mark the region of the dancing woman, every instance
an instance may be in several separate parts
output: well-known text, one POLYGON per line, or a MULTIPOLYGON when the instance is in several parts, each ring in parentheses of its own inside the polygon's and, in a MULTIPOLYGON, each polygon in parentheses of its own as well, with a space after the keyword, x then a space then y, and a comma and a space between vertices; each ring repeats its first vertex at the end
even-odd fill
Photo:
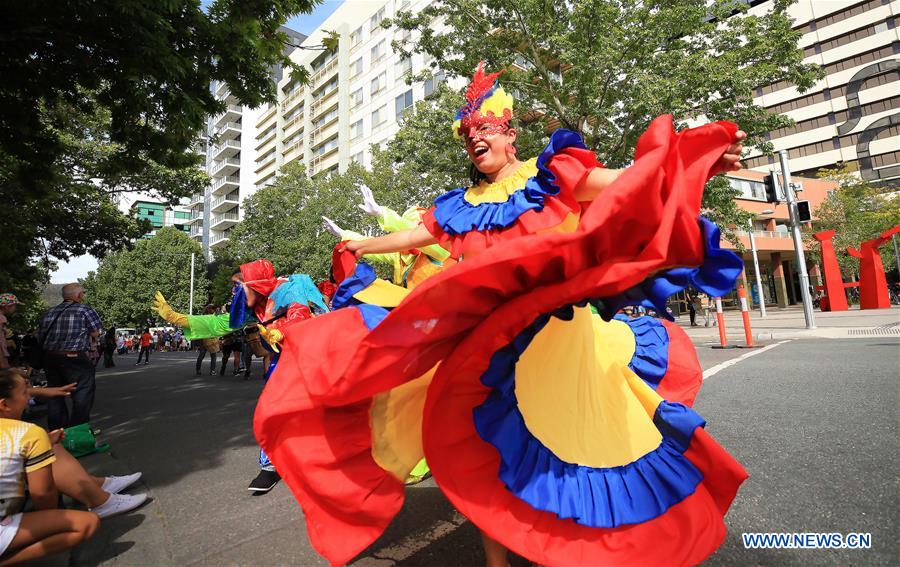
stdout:
MULTIPOLYGON (((712 175, 738 168, 743 133, 725 121, 675 133, 670 116, 656 119, 639 141, 633 166, 622 170, 603 169, 575 132, 557 130, 539 157, 523 162, 516 157, 511 98, 480 65, 454 125, 476 170, 473 185, 441 195, 416 229, 344 244, 345 254, 389 253, 441 243, 458 263, 423 281, 391 310, 357 301, 318 318, 285 328, 281 361, 261 397, 255 418, 255 433, 303 507, 312 544, 332 563, 344 564, 377 539, 403 503, 403 471, 383 464, 385 447, 413 456, 418 442, 443 493, 487 535, 489 561, 501 560, 504 546, 540 564, 696 564, 710 555, 725 537, 723 517, 746 473, 703 429, 705 421, 689 407, 699 386, 699 375, 668 388, 669 372, 654 377, 640 371, 638 334, 612 317, 625 305, 644 305, 663 313, 666 298, 690 285, 714 296, 727 294, 741 270, 740 258, 718 247, 718 228, 698 215, 703 186, 712 175), (422 435, 386 439, 371 426, 378 397, 428 377, 424 404, 396 404, 388 420, 420 413, 422 435)), ((368 283, 361 265, 346 271, 335 297, 351 296, 368 283)), ((663 367, 672 359, 672 343, 658 353, 663 367)))

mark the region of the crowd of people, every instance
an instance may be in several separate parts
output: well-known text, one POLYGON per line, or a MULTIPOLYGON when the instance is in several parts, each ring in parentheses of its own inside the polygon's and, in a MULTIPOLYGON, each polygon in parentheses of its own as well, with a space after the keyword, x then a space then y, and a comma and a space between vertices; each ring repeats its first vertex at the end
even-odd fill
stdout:
POLYGON ((67 284, 62 289, 62 302, 48 310, 36 331, 15 341, 7 342, 7 315, 14 313, 21 304, 14 294, 0 293, 0 370, 0 533, 0 562, 7 564, 22 563, 67 550, 91 537, 103 519, 135 510, 147 501, 147 495, 123 493, 142 478, 140 471, 124 476, 96 476, 89 474, 67 448, 67 432, 87 428, 92 439, 97 431, 89 429, 96 390, 95 370, 101 353, 108 350, 110 363, 115 334, 103 331, 101 321, 95 310, 84 304, 85 292, 81 284, 67 284), (75 502, 79 509, 64 507, 63 495, 75 502), (38 410, 46 407, 46 416, 38 410))

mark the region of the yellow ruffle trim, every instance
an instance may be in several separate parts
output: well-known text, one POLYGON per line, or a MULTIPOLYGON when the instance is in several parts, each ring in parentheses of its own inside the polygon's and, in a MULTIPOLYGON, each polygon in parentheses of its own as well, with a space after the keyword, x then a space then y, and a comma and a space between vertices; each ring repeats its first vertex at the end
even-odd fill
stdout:
POLYGON ((509 196, 518 190, 523 189, 527 180, 537 174, 536 157, 522 163, 511 175, 493 183, 489 183, 485 180, 473 187, 468 188, 464 196, 465 200, 471 204, 475 205, 483 203, 499 203, 507 201, 509 196))

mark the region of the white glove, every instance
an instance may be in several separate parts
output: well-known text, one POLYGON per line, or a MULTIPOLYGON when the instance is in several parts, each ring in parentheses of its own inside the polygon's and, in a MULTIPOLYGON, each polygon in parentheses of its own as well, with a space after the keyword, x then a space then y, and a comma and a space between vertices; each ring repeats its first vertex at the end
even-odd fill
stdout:
POLYGON ((325 228, 327 230, 337 237, 341 239, 343 230, 332 220, 322 215, 323 225, 325 228))
POLYGON ((360 191, 363 198, 363 204, 357 206, 369 215, 379 217, 383 215, 382 209, 375 200, 371 191, 367 186, 364 185, 360 187, 360 191))

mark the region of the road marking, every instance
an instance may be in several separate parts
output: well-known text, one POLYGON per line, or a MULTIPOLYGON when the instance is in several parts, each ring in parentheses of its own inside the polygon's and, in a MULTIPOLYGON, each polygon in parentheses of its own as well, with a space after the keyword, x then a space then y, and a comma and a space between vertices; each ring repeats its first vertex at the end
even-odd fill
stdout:
POLYGON ((404 561, 425 547, 455 530, 466 522, 467 518, 461 514, 454 511, 453 519, 449 520, 441 520, 431 526, 427 532, 414 534, 407 537, 395 544, 375 551, 372 556, 378 559, 385 559, 397 562, 404 561))
POLYGON ((703 380, 708 378, 727 368, 731 367, 748 358, 760 354, 783 344, 790 342, 792 339, 788 339, 767 346, 760 349, 751 351, 733 359, 726 361, 708 369, 703 372, 703 380))

